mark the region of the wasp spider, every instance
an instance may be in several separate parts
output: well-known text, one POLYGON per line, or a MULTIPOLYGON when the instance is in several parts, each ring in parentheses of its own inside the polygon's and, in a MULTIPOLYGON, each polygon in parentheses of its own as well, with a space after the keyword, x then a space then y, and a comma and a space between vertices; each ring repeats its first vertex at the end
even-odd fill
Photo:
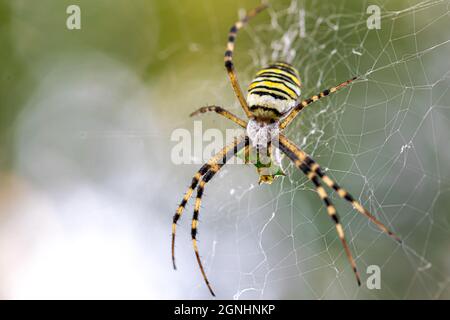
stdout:
MULTIPOLYGON (((172 256, 173 266, 176 270, 174 253, 176 226, 188 201, 191 197, 195 189, 197 189, 191 228, 192 241, 197 261, 204 280, 210 292, 214 297, 214 293, 206 275, 200 257, 196 237, 200 206, 205 186, 224 165, 227 161, 243 149, 247 154, 250 148, 256 149, 258 154, 263 150, 267 150, 274 163, 279 164, 279 156, 274 156, 277 152, 285 154, 308 178, 314 185, 319 196, 325 204, 328 214, 335 224, 336 230, 355 275, 358 285, 362 284, 355 262, 345 239, 344 230, 341 224, 335 208, 321 182, 336 192, 339 197, 351 203, 358 212, 368 218, 381 230, 400 242, 399 238, 365 209, 357 200, 330 178, 312 158, 282 134, 284 130, 306 106, 345 87, 357 78, 355 77, 305 100, 299 100, 301 83, 298 71, 290 64, 282 62, 276 62, 258 71, 255 78, 248 87, 247 99, 242 92, 235 71, 232 58, 238 31, 253 17, 266 8, 266 5, 261 5, 248 13, 244 18, 233 25, 229 32, 227 46, 224 59, 226 69, 233 89, 249 121, 245 121, 219 106, 212 106, 204 107, 191 114, 191 116, 207 112, 216 112, 240 126, 246 129, 246 134, 237 138, 230 144, 225 147, 200 168, 193 178, 190 186, 177 209, 173 218, 172 231, 172 256), (275 152, 269 152, 274 147, 275 152)), ((260 182, 270 183, 276 175, 263 172, 257 165, 260 176, 260 182)))

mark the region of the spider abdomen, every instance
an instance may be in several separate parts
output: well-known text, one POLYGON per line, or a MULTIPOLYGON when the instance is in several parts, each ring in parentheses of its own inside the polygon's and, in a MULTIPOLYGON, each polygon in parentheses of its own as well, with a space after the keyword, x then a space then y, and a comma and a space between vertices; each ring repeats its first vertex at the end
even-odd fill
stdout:
POLYGON ((257 119, 268 120, 275 120, 279 118, 288 111, 295 106, 301 93, 300 89, 301 85, 300 78, 297 70, 292 65, 281 62, 276 62, 267 67, 258 71, 254 79, 250 84, 248 88, 247 102, 249 106, 250 110, 257 119))

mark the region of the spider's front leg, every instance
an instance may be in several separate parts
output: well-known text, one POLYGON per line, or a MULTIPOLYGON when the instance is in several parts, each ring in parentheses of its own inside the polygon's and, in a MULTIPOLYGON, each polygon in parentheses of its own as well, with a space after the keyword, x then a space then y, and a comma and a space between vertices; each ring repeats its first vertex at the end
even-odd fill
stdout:
POLYGON ((359 286, 361 285, 361 282, 359 274, 357 270, 356 263, 351 252, 347 242, 345 236, 344 230, 340 221, 340 219, 335 207, 328 196, 325 190, 321 184, 317 176, 311 170, 308 165, 304 163, 296 153, 294 149, 291 148, 281 137, 279 147, 288 157, 288 158, 294 162, 295 166, 301 170, 315 186, 316 191, 319 196, 324 203, 326 207, 328 214, 335 224, 336 231, 341 242, 343 246, 359 286))
POLYGON ((225 164, 228 160, 235 156, 237 152, 238 152, 246 146, 247 148, 249 141, 247 136, 236 139, 235 143, 231 146, 223 156, 222 161, 218 163, 211 165, 209 170, 202 178, 198 185, 191 227, 191 233, 193 245, 194 250, 196 257, 201 273, 208 288, 212 296, 215 296, 203 266, 200 256, 197 243, 197 230, 199 214, 201 203, 202 198, 204 191, 205 186, 214 176, 225 164))
POLYGON ((197 226, 201 200, 206 183, 210 181, 215 174, 223 167, 228 160, 235 156, 235 154, 248 145, 249 141, 247 136, 244 135, 237 138, 231 143, 225 147, 205 164, 201 168, 195 175, 191 184, 176 212, 173 218, 172 231, 172 259, 174 268, 176 269, 175 260, 175 235, 177 222, 181 216, 183 211, 195 188, 197 188, 197 192, 191 231, 192 240, 195 253, 202 275, 207 286, 213 296, 214 294, 203 267, 198 250, 197 241, 197 226))
MULTIPOLYGON (((317 175, 327 186, 335 191, 339 197, 347 201, 352 204, 355 209, 361 214, 365 216, 370 220, 383 232, 389 235, 399 243, 402 243, 401 239, 388 228, 381 222, 376 218, 357 201, 350 193, 340 186, 335 182, 327 175, 323 173, 323 171, 317 162, 314 161, 311 157, 285 137, 280 134, 280 138, 279 142, 283 152, 287 154, 285 150, 287 150, 303 163, 310 169, 312 175, 317 175)), ((288 157, 292 159, 292 157, 288 157)))
POLYGON ((319 178, 321 178, 326 185, 334 190, 342 198, 350 202, 357 211, 369 218, 382 231, 401 243, 401 239, 391 231, 382 223, 372 215, 357 201, 345 190, 339 186, 333 180, 323 173, 320 167, 312 158, 281 134, 279 136, 278 146, 282 152, 286 154, 291 161, 313 182, 316 187, 317 192, 326 205, 328 213, 335 223, 338 235, 341 240, 356 277, 359 285, 360 285, 360 280, 359 275, 356 269, 356 265, 347 244, 345 240, 344 232, 335 208, 331 202, 325 190, 321 185, 319 178))
POLYGON ((185 208, 194 191, 205 174, 210 171, 210 169, 220 163, 224 163, 228 160, 227 156, 229 152, 237 152, 235 150, 239 144, 247 138, 243 137, 238 138, 233 142, 226 146, 199 169, 193 178, 191 184, 186 192, 173 217, 172 228, 172 260, 174 269, 176 269, 175 256, 175 248, 176 230, 177 224, 182 215, 185 208))
POLYGON ((177 223, 181 217, 187 203, 191 197, 193 192, 197 186, 201 178, 209 169, 211 165, 207 163, 200 168, 194 176, 192 180, 191 184, 186 192, 173 217, 172 226, 172 242, 171 246, 172 258, 173 267, 176 271, 175 252, 175 245, 176 233, 177 223))

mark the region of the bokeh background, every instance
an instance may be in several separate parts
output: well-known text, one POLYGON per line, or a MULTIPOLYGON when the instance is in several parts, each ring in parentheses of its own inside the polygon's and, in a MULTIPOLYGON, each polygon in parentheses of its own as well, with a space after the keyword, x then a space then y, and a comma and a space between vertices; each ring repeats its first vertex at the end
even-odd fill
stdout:
MULTIPOLYGON (((181 128, 194 130, 189 113, 202 105, 219 104, 242 116, 224 72, 222 59, 228 29, 243 10, 256 6, 259 1, 53 0, 0 0, 0 299, 49 298, 89 298, 189 299, 210 298, 197 267, 190 240, 191 205, 179 225, 177 248, 178 271, 172 270, 170 258, 170 235, 172 215, 199 164, 175 165, 171 158, 173 130, 181 128), (81 7, 81 30, 66 29, 66 7, 75 4, 81 7)), ((258 187, 255 169, 247 166, 228 166, 207 187, 199 228, 200 250, 211 281, 219 298, 260 299, 450 299, 450 153, 448 145, 450 134, 450 36, 449 1, 290 1, 271 1, 272 6, 238 36, 236 64, 243 87, 260 67, 273 59, 288 59, 300 69, 305 97, 356 75, 362 76, 354 85, 306 110, 288 130, 288 135, 325 167, 331 175, 364 203, 375 215, 403 238, 403 246, 394 242, 333 195, 364 282, 369 264, 381 267, 381 289, 358 288, 331 221, 310 184, 286 162, 287 177, 277 180, 273 185, 258 187), (381 30, 368 30, 366 10, 370 3, 381 7, 381 30)), ((202 118, 202 128, 234 128, 226 120, 207 115, 202 118)))

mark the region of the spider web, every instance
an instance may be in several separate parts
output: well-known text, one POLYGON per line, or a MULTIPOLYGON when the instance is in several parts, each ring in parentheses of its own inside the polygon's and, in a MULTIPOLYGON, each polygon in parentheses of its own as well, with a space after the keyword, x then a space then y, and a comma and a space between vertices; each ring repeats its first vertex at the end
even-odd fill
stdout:
MULTIPOLYGON (((333 225, 311 183, 285 159, 286 176, 269 185, 258 186, 255 167, 227 164, 206 187, 199 225, 199 245, 207 274, 219 298, 254 299, 303 299, 362 298, 375 299, 450 298, 450 213, 450 154, 448 147, 450 108, 449 83, 449 1, 312 1, 290 0, 273 2, 270 8, 250 23, 238 36, 235 61, 243 89, 258 69, 275 59, 288 60, 300 70, 305 98, 359 74, 360 81, 306 108, 285 133, 322 166, 327 173, 405 241, 399 245, 331 192, 364 284, 359 289, 333 225), (368 5, 379 5, 382 17, 380 31, 367 29, 368 5), (381 289, 369 289, 366 284, 368 266, 380 267, 381 289)), ((222 66, 227 27, 236 18, 234 7, 251 8, 257 5, 257 0, 237 5, 238 1, 214 2, 206 0, 182 6, 179 1, 158 1, 124 2, 96 1, 94 9, 82 4, 82 13, 95 14, 85 22, 78 42, 63 27, 55 29, 62 16, 35 15, 40 11, 65 13, 65 6, 52 0, 35 7, 22 1, 11 2, 11 19, 7 23, 5 44, 28 76, 17 82, 14 64, 8 65, 4 81, 14 83, 10 109, 23 110, 14 125, 11 177, 2 179, 0 211, 7 215, 0 230, 2 259, 0 295, 9 298, 162 298, 210 298, 191 249, 189 220, 192 216, 192 200, 179 224, 177 246, 178 272, 171 270, 169 243, 171 215, 199 164, 188 166, 171 163, 171 135, 175 129, 192 129, 193 119, 186 116, 201 105, 219 104, 242 116, 222 66), (21 103, 16 101, 17 92, 29 92, 21 103)), ((206 115, 201 118, 203 130, 236 128, 233 124, 218 116, 206 115)))
MULTIPOLYGON (((404 245, 397 244, 335 195, 331 197, 340 214, 347 238, 363 279, 363 286, 359 289, 335 230, 310 182, 289 163, 285 161, 287 175, 270 186, 258 187, 256 175, 248 168, 228 167, 207 187, 200 230, 200 248, 210 279, 221 297, 238 299, 257 298, 319 299, 326 298, 343 298, 398 299, 419 298, 434 299, 450 297, 449 216, 448 211, 450 188, 449 152, 445 145, 450 133, 448 122, 450 118, 449 73, 449 1, 377 1, 353 3, 348 2, 298 1, 273 6, 268 10, 270 18, 255 21, 240 35, 236 56, 237 66, 242 86, 249 81, 257 69, 276 59, 288 60, 299 69, 303 84, 302 96, 306 98, 358 74, 361 79, 348 88, 307 108, 287 131, 287 136, 313 157, 335 181, 348 190, 379 219, 403 239, 404 245), (373 3, 381 8, 381 30, 371 30, 366 27, 367 7, 373 3), (370 274, 365 271, 373 264, 381 269, 381 289, 368 289, 365 283, 370 274), (242 48, 245 41, 250 42, 246 53, 242 48)), ((191 294, 193 298, 205 296, 204 283, 197 283, 191 294)), ((236 104, 233 111, 239 113, 239 108, 236 104)))

